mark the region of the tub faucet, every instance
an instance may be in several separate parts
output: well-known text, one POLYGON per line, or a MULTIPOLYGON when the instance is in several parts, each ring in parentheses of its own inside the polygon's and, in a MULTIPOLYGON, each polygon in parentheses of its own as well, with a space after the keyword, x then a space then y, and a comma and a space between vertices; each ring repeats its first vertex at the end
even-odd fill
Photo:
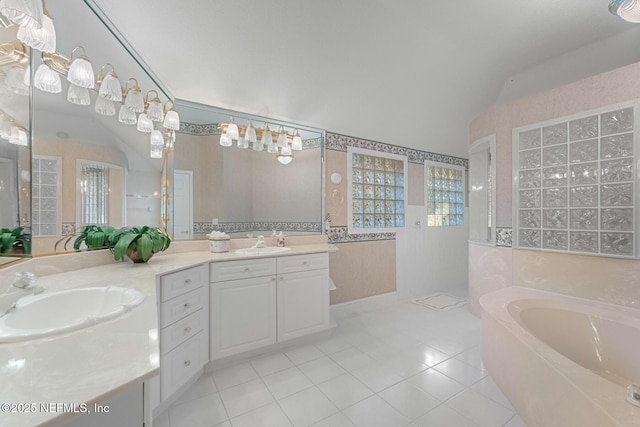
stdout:
POLYGON ((254 248, 265 248, 266 246, 266 245, 264 237, 265 236, 259 235, 257 239, 258 239, 256 243, 253 247, 254 248))
POLYGON ((640 406, 640 386, 639 386, 635 384, 632 384, 628 386, 627 391, 627 401, 632 404, 636 406, 640 406))
POLYGON ((42 285, 36 284, 37 277, 34 273, 28 272, 16 272, 13 281, 9 287, 0 297, 0 317, 4 315, 8 311, 15 306, 16 302, 22 297, 30 295, 36 295, 44 292, 46 288, 42 285))

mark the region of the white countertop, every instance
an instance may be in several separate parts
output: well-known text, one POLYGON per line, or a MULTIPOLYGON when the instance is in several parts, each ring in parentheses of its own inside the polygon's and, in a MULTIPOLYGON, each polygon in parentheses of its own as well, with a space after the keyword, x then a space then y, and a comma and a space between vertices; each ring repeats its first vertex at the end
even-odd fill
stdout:
MULTIPOLYGON (((266 256, 242 256, 232 251, 218 254, 202 251, 156 255, 146 264, 133 264, 129 262, 112 262, 108 264, 40 276, 37 283, 45 286, 49 291, 73 288, 114 285, 135 287, 146 295, 145 301, 133 310, 113 320, 73 332, 25 342, 0 344, 0 404, 35 404, 39 410, 40 404, 55 403, 73 404, 101 402, 119 391, 159 373, 158 317, 156 299, 156 275, 210 262, 257 258, 266 256)), ((8 413, 0 410, 0 425, 30 426, 59 421, 70 413, 48 413, 37 410, 33 413, 8 413)), ((289 246, 293 250, 269 256, 286 256, 336 251, 335 246, 326 243, 289 246)), ((50 263, 49 269, 55 271, 56 256, 31 260, 20 264, 20 271, 30 271, 30 262, 50 263)), ((73 255, 61 255, 68 263, 73 255)))

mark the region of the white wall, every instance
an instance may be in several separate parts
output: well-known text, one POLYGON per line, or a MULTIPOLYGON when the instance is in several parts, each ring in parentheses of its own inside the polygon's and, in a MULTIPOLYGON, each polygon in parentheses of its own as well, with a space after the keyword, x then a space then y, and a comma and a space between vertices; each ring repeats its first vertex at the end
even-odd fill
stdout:
POLYGON ((161 180, 160 173, 154 175, 146 171, 130 171, 126 178, 126 226, 138 226, 142 225, 157 226, 160 224, 160 188, 161 180))

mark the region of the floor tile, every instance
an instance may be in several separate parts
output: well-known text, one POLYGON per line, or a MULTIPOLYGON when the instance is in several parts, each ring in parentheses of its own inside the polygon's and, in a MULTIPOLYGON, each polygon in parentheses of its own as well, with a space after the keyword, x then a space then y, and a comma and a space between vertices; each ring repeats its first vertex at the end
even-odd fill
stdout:
POLYGON ((477 427, 477 424, 467 419, 455 411, 444 404, 442 404, 416 420, 413 422, 419 427, 477 427))
POLYGON ((404 416, 376 394, 344 410, 343 413, 358 427, 403 427, 410 423, 410 420, 404 416))
POLYGON ((337 412, 338 408, 319 390, 315 387, 300 392, 281 400, 278 402, 288 417, 296 427, 305 426, 309 426, 337 412))
POLYGON ((491 378, 492 377, 487 376, 472 386, 473 389, 488 397, 498 403, 515 412, 515 411, 506 397, 495 383, 491 378))
POLYGON ((169 413, 168 409, 161 414, 157 417, 153 419, 153 426, 156 427, 170 427, 169 413))
POLYGON ((455 356, 455 359, 459 360, 467 364, 483 370, 484 370, 484 367, 482 359, 482 349, 480 346, 476 346, 461 353, 455 356))
POLYGON ((513 417, 514 412, 497 403, 478 392, 472 389, 467 389, 446 402, 446 405, 457 411, 467 418, 473 421, 479 425, 488 427, 501 426, 513 417))
POLYGON ((517 415, 515 415, 512 419, 507 422, 503 427, 527 427, 526 423, 517 415))
POLYGON ((249 363, 243 363, 214 371, 212 375, 218 390, 223 390, 243 383, 258 378, 258 374, 249 363))
POLYGON ((439 405, 440 401, 407 381, 403 381, 379 393, 379 395, 401 413, 412 420, 418 418, 439 405))
POLYGON ((205 373, 190 387, 178 398, 174 404, 180 404, 210 394, 216 393, 217 389, 212 376, 213 375, 205 373))
POLYGON ((253 367, 260 376, 264 376, 287 369, 294 366, 294 365, 288 358, 284 353, 276 353, 254 359, 250 362, 253 367))
POLYGON ((432 368, 455 380, 464 385, 469 386, 477 382, 485 376, 486 376, 486 372, 478 368, 466 364, 454 358, 451 358, 437 365, 432 368))
POLYGON ((287 356, 294 364, 298 365, 320 358, 325 356, 325 354, 312 344, 308 344, 310 345, 299 346, 288 348, 283 351, 287 356))
POLYGON ((383 364, 389 367, 397 374, 404 378, 407 378, 425 370, 429 367, 406 355, 397 355, 399 356, 392 357, 386 360, 383 364))
POLYGON ((372 395, 373 392, 350 374, 344 374, 326 382, 322 383, 317 386, 339 409, 343 409, 356 403, 372 395))
POLYGON ((221 423, 217 424, 216 424, 212 427, 233 427, 230 421, 228 420, 221 423))
POLYGON ((375 392, 381 391, 403 380, 403 378, 396 373, 391 367, 378 363, 371 366, 356 370, 351 373, 354 376, 369 388, 375 392))
POLYGON ((333 360, 346 370, 351 371, 369 366, 375 363, 376 361, 355 347, 350 347, 350 348, 331 354, 330 357, 333 360))
POLYGON ((261 379, 256 379, 221 391, 220 395, 230 418, 232 418, 258 408, 274 401, 273 397, 261 379))
POLYGON ((317 348, 327 355, 352 347, 352 344, 339 336, 332 336, 332 337, 324 339, 313 344, 317 347, 317 348))
POLYGON ((441 373, 431 368, 408 379, 409 382, 443 402, 465 389, 463 385, 441 373))
POLYGON ((450 358, 451 356, 425 344, 422 343, 412 348, 404 350, 403 353, 413 358, 419 362, 429 367, 431 367, 444 361, 450 358))
POLYGON ((424 343, 428 345, 451 356, 456 355, 468 349, 466 346, 453 340, 448 339, 444 337, 440 337, 424 343))
POLYGON ((353 423, 349 419, 347 416, 340 412, 326 418, 315 424, 313 424, 313 427, 355 427, 353 423))
POLYGON ((262 378, 267 387, 277 401, 300 391, 313 386, 313 384, 298 368, 294 367, 264 377, 262 378))
POLYGON ((303 373, 306 376, 315 384, 321 383, 346 373, 344 369, 327 356, 306 363, 298 366, 298 367, 303 373))
POLYGON ((272 403, 234 418, 231 420, 233 427, 289 427, 293 426, 286 415, 276 402, 272 403))
POLYGON ((169 418, 171 427, 208 427, 222 422, 228 419, 221 397, 217 392, 213 394, 208 395, 177 405, 171 406, 169 410, 169 418))

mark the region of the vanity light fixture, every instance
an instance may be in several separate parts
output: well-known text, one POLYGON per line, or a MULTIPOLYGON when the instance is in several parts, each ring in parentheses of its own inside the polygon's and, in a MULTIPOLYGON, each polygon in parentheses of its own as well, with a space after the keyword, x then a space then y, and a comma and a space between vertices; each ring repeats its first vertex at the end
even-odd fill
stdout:
POLYGON ((279 131, 277 139, 277 147, 282 148, 288 146, 287 138, 287 134, 283 126, 281 125, 279 129, 279 131))
POLYGON ((267 152, 271 154, 278 154, 278 148, 277 144, 272 141, 271 143, 267 144, 267 152))
POLYGON ((9 143, 20 146, 28 146, 28 138, 26 132, 22 129, 16 126, 11 126, 11 133, 9 139, 9 143))
POLYGON ((278 162, 279 162, 284 165, 288 165, 293 159, 291 147, 287 145, 287 146, 280 149, 280 152, 277 157, 278 162))
POLYGON ((147 104, 146 114, 152 121, 161 122, 163 121, 163 110, 161 102, 158 95, 157 91, 151 90, 147 92, 145 100, 145 104, 147 104), (149 97, 151 93, 155 94, 155 98, 149 99, 149 97))
POLYGON ((42 26, 39 28, 31 28, 21 25, 20 26, 17 33, 17 38, 24 43, 34 49, 49 53, 53 53, 56 48, 56 37, 55 26, 45 7, 42 22, 42 26))
POLYGON ((99 86, 98 96, 111 101, 122 102, 122 88, 112 64, 108 63, 101 68, 101 71, 97 79, 99 86), (112 69, 105 75, 103 75, 106 67, 110 67, 112 69))
POLYGON ((250 143, 254 144, 258 141, 257 140, 256 130, 251 121, 249 121, 247 125, 245 130, 245 134, 244 138, 248 145, 249 142, 250 143))
POLYGON ((0 0, 0 13, 1 13, 14 23, 27 28, 41 28, 44 14, 43 5, 42 0, 0 0))
POLYGON ((144 133, 149 133, 153 131, 154 130, 154 126, 152 121, 148 118, 146 113, 142 113, 138 115, 137 130, 144 133))
POLYGON ((67 93, 67 101, 74 104, 82 106, 86 106, 90 105, 91 101, 89 92, 87 88, 81 87, 70 83, 67 93))
POLYGON ((89 89, 93 89, 95 84, 95 77, 93 68, 82 46, 78 46, 73 49, 71 56, 71 63, 67 73, 67 80, 71 83, 77 86, 89 89), (83 53, 74 59, 74 54, 79 51, 80 49, 83 53))
POLYGON ((226 147, 232 146, 232 141, 226 133, 225 133, 220 136, 220 142, 219 142, 221 146, 226 147))
POLYGON ((232 116, 229 124, 227 125, 226 134, 231 140, 237 140, 239 137, 239 131, 238 127, 233 118, 232 116))
POLYGON ((35 74, 34 79, 34 87, 44 92, 51 93, 60 93, 62 90, 61 80, 59 74, 54 71, 45 64, 40 64, 35 74))
POLYGON ((163 109, 164 111, 164 116, 163 127, 166 129, 175 130, 179 130, 180 126, 180 121, 178 113, 175 111, 175 107, 173 102, 170 100, 165 102, 163 109), (167 104, 171 103, 171 108, 167 110, 167 104))
POLYGON ((261 143, 263 147, 266 146, 268 150, 273 143, 272 134, 268 124, 265 123, 265 125, 262 131, 261 143))
POLYGON ((640 2, 637 0, 612 0, 609 5, 608 8, 611 13, 626 21, 634 23, 640 23, 640 2))
POLYGON ((245 149, 249 147, 248 141, 242 136, 240 136, 237 140, 237 147, 241 149, 245 149))
POLYGON ((5 119, 0 127, 0 138, 7 140, 9 140, 11 136, 11 130, 12 126, 10 121, 5 119))
POLYGON ((298 129, 295 129, 294 134, 292 139, 291 148, 292 150, 301 151, 302 149, 302 140, 299 134, 298 129))
POLYGON ((157 145, 151 144, 150 147, 150 158, 162 159, 163 150, 163 146, 161 145, 157 145))
POLYGON ((100 96, 97 96, 96 99, 94 110, 96 113, 107 116, 114 116, 116 113, 115 102, 104 98, 100 96))
POLYGON ((135 112, 125 107, 124 103, 123 105, 120 106, 118 117, 118 121, 121 123, 129 125, 135 125, 137 122, 137 117, 135 112))
POLYGON ((145 109, 145 101, 140 88, 136 79, 134 78, 129 78, 126 83, 123 91, 124 93, 125 99, 124 103, 125 107, 137 113, 143 113, 145 109), (128 87, 130 82, 134 82, 133 83, 132 87, 128 87))
POLYGON ((151 145, 162 146, 164 145, 164 139, 162 133, 158 130, 153 130, 150 134, 150 143, 151 145))

